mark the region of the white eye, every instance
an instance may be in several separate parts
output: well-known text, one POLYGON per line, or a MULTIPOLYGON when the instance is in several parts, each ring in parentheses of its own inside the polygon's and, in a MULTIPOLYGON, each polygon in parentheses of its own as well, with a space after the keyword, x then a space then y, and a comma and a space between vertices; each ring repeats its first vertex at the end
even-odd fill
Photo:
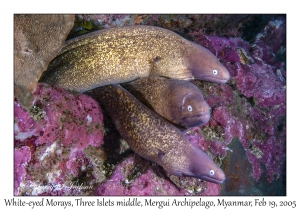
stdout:
POLYGON ((213 70, 213 74, 216 75, 218 74, 218 70, 213 70))
POLYGON ((190 105, 189 104, 187 108, 189 112, 192 112, 193 110, 192 106, 190 105))
POLYGON ((210 174, 212 177, 215 173, 214 170, 210 170, 210 174))

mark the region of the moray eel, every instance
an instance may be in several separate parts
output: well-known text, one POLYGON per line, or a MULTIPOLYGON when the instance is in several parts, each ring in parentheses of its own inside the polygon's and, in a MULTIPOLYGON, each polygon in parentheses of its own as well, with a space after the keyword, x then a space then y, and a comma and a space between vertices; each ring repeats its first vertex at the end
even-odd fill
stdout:
POLYGON ((56 84, 66 89, 82 92, 101 86, 132 81, 134 79, 146 77, 150 75, 156 75, 174 79, 187 80, 198 79, 218 83, 225 83, 230 77, 229 72, 210 51, 199 45, 187 40, 173 32, 159 27, 139 25, 140 26, 125 26, 101 30, 77 37, 67 41, 65 45, 55 59, 49 64, 48 69, 41 77, 40 82, 51 84, 56 84))
POLYGON ((106 109, 118 131, 127 142, 133 151, 142 157, 158 164, 164 168, 170 175, 196 177, 214 183, 222 184, 225 179, 224 173, 205 152, 193 146, 178 129, 159 115, 148 108, 127 91, 118 84, 113 85, 109 85, 97 88, 87 92, 90 95, 96 99, 104 109, 106 109))
POLYGON ((123 84, 121 85, 126 89, 140 101, 157 113, 178 127, 183 128, 188 128, 198 126, 203 124, 209 121, 210 117, 210 107, 204 99, 202 94, 198 87, 188 81, 167 79, 160 77, 149 77, 145 78, 142 78, 129 83, 123 84))

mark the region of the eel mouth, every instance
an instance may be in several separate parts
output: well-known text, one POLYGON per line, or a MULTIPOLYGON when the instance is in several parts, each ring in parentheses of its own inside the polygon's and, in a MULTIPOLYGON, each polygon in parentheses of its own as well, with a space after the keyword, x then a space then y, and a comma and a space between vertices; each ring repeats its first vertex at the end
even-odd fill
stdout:
POLYGON ((225 78, 220 78, 209 76, 201 76, 201 78, 196 78, 195 76, 195 79, 208 81, 209 82, 220 84, 225 84, 230 78, 230 76, 229 76, 225 78))
POLYGON ((212 177, 202 174, 198 175, 200 174, 187 174, 183 173, 182 175, 184 176, 191 177, 196 177, 205 181, 211 182, 217 184, 223 184, 223 183, 225 180, 226 179, 224 175, 221 179, 219 179, 212 177))
POLYGON ((197 176, 200 178, 200 179, 211 182, 218 184, 223 184, 224 180, 225 182, 225 177, 221 179, 218 179, 204 175, 197 176))
POLYGON ((190 116, 182 118, 180 124, 185 127, 190 127, 199 126, 208 122, 210 118, 210 112, 202 114, 199 115, 191 116, 190 116))

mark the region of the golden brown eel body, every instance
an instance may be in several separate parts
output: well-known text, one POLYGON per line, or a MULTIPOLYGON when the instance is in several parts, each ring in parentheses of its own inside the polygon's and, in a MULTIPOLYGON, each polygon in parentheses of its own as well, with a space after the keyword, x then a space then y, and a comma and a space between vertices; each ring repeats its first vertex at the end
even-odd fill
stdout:
POLYGON ((200 178, 207 181, 221 184, 225 180, 225 176, 223 172, 206 153, 192 145, 186 138, 180 130, 164 119, 159 115, 148 108, 134 97, 133 95, 119 85, 109 85, 90 90, 89 94, 97 100, 104 109, 106 109, 113 121, 116 127, 119 132, 127 142, 132 150, 139 155, 162 166, 170 175, 183 176, 188 176, 200 178))
POLYGON ((52 84, 56 84, 66 89, 82 92, 101 86, 126 82, 152 75, 157 75, 169 78, 185 80, 198 79, 219 83, 225 83, 230 77, 227 70, 210 51, 203 47, 187 40, 173 32, 159 27, 139 25, 141 26, 127 26, 101 30, 78 37, 69 40, 54 60, 50 64, 47 71, 43 75, 39 82, 52 84))
POLYGON ((146 78, 142 78, 129 83, 123 84, 121 85, 124 87, 140 101, 144 104, 163 117, 175 125, 180 128, 188 128, 201 125, 209 121, 210 117, 210 108, 209 106, 203 97, 202 93, 198 87, 188 81, 168 79, 160 77, 148 77, 146 78))

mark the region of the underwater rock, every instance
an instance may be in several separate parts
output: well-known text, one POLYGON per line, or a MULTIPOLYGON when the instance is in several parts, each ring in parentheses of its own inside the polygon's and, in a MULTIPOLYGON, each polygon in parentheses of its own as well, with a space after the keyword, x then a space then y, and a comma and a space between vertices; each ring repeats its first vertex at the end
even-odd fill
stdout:
MULTIPOLYGON (((223 161, 223 166, 224 172, 229 175, 222 186, 221 195, 239 195, 248 196, 279 195, 286 195, 286 191, 284 181, 283 174, 275 181, 271 183, 267 181, 266 177, 262 177, 257 183, 254 178, 252 172, 252 166, 247 157, 245 151, 238 138, 235 138, 228 146, 232 151, 228 153, 228 155, 223 161)), ((284 166, 281 173, 285 171, 285 166, 284 166)), ((263 167, 264 174, 267 168, 263 167)))
POLYGON ((85 95, 74 95, 63 89, 40 84, 34 94, 35 98, 34 102, 35 106, 28 112, 21 107, 17 99, 15 101, 15 111, 14 115, 15 125, 15 195, 82 195, 94 190, 95 184, 100 183, 106 179, 101 169, 105 156, 103 151, 98 148, 103 142, 104 131, 103 128, 103 116, 98 103, 91 98, 85 95), (78 186, 87 187, 80 190, 78 186))
POLYGON ((230 151, 228 155, 223 162, 224 166, 224 170, 227 172, 228 176, 224 183, 222 187, 222 191, 221 195, 248 195, 246 196, 255 195, 262 195, 262 192, 257 188, 256 183, 253 177, 252 170, 252 166, 249 162, 244 149, 237 137, 228 145, 231 149, 231 153, 230 151))
POLYGON ((30 15, 20 14, 16 14, 14 17, 14 84, 15 86, 14 93, 21 105, 28 108, 31 107, 33 100, 33 93, 36 89, 38 80, 42 73, 42 72, 46 70, 49 63, 56 55, 58 53, 74 23, 74 15, 42 15, 34 14, 30 15))

